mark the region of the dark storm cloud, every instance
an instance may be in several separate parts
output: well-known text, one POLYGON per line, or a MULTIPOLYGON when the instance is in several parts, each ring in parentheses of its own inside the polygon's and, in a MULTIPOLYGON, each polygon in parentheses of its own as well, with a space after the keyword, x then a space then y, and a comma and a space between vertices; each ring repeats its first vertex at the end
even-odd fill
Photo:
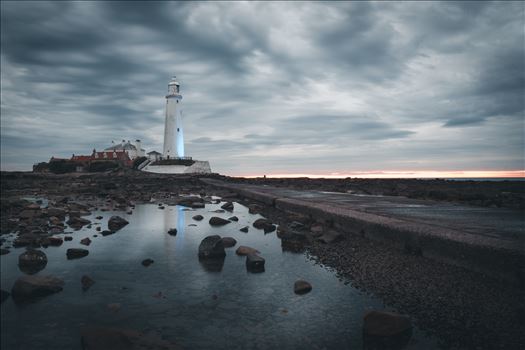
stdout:
POLYGON ((523 29, 524 5, 520 3, 458 2, 385 3, 352 2, 320 3, 116 2, 1 2, 1 57, 2 81, 1 136, 3 169, 27 168, 52 156, 68 156, 106 147, 113 140, 141 138, 148 151, 162 148, 164 95, 170 75, 177 74, 182 83, 187 151, 196 158, 210 159, 214 170, 231 174, 268 172, 339 171, 397 168, 401 165, 441 169, 463 167, 475 169, 522 168, 523 148, 524 38, 523 29))

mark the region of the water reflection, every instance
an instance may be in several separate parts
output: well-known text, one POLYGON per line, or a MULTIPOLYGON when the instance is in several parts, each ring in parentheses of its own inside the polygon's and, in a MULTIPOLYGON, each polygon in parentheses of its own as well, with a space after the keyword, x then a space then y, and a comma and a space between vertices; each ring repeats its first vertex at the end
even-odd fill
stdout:
MULTIPOLYGON (((2 303, 0 318, 11 322, 1 322, 1 349, 46 349, 63 350, 80 349, 78 329, 85 325, 159 331, 165 339, 175 342, 186 349, 242 349, 253 348, 253 343, 264 349, 324 348, 329 349, 358 349, 363 347, 362 316, 365 309, 383 308, 382 302, 369 297, 339 281, 333 273, 307 260, 303 254, 282 253, 290 242, 282 243, 275 232, 265 235, 262 230, 252 229, 252 223, 261 216, 249 214, 247 208, 236 203, 234 213, 240 220, 221 227, 212 227, 207 223, 211 216, 228 217, 232 214, 211 212, 220 208, 220 204, 206 204, 205 210, 185 211, 183 207, 167 207, 162 210, 151 204, 137 205, 132 215, 127 216, 121 212, 94 212, 88 219, 95 221, 96 216, 103 215, 102 226, 111 215, 121 215, 131 223, 111 236, 94 238, 88 256, 77 260, 66 260, 66 249, 80 247, 79 240, 95 233, 94 229, 85 228, 73 234, 73 241, 45 249, 49 264, 39 273, 55 275, 65 281, 64 290, 23 308, 19 308, 9 299, 2 303), (231 236, 238 241, 235 247, 226 249, 225 260, 201 262, 198 258, 198 248, 201 241, 209 235, 231 236), (246 271, 245 257, 235 255, 235 248, 241 245, 252 247, 260 251, 265 260, 265 274, 251 274, 246 271), (293 286, 297 279, 307 279, 313 286, 312 292, 303 296, 294 295, 293 286), (85 273, 97 282, 86 292, 82 291, 80 280, 85 273), (117 303, 122 306, 117 313, 108 309, 108 303, 117 303), (154 260, 154 264, 146 268, 140 262, 147 258, 154 260), (189 218, 198 213, 205 218, 201 221, 193 221, 189 218), (179 231, 175 237, 166 233, 172 227, 179 231), (238 230, 245 226, 251 226, 247 234, 238 230), (186 222, 194 223, 198 226, 186 227, 186 222)), ((24 250, 13 249, 12 253, 0 256, 1 288, 10 291, 16 279, 22 275, 18 268, 18 254, 24 250)), ((436 347, 416 333, 408 347, 431 349, 436 347)))

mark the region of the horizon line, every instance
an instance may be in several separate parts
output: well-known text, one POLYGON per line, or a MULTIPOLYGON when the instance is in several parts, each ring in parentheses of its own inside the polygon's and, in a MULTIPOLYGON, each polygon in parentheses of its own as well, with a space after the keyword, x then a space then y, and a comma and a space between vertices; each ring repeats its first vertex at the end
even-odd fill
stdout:
POLYGON ((263 174, 229 175, 235 177, 255 178, 259 177, 274 178, 329 178, 333 179, 352 178, 525 178, 525 170, 507 170, 509 171, 479 170, 449 171, 435 171, 430 170, 426 171, 379 171, 357 172, 349 172, 341 173, 337 172, 321 174, 309 173, 289 173, 263 174))

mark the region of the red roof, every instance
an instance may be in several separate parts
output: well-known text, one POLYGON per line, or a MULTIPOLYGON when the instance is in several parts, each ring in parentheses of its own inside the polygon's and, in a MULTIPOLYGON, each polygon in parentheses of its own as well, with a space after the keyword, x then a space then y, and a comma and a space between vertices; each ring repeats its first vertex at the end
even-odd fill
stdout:
POLYGON ((71 160, 75 161, 86 162, 92 160, 92 156, 90 154, 89 156, 83 155, 78 155, 76 156, 72 156, 71 160))

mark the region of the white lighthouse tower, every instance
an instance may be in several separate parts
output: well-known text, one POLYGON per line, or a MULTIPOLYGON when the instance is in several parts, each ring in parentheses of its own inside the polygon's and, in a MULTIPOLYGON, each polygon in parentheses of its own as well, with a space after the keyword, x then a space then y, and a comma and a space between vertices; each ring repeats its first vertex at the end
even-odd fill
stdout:
POLYGON ((180 93, 180 85, 174 76, 168 85, 168 93, 166 96, 165 128, 164 133, 164 143, 162 157, 161 159, 149 159, 145 166, 141 170, 146 172, 170 174, 208 174, 212 172, 208 161, 202 161, 194 159, 185 155, 182 119, 182 97, 180 93))
POLYGON ((182 120, 182 104, 181 106, 182 96, 180 93, 180 85, 175 76, 174 76, 168 85, 168 93, 166 96, 166 106, 165 123, 164 140, 163 155, 164 159, 182 158, 185 156, 184 151, 184 142, 182 120))

